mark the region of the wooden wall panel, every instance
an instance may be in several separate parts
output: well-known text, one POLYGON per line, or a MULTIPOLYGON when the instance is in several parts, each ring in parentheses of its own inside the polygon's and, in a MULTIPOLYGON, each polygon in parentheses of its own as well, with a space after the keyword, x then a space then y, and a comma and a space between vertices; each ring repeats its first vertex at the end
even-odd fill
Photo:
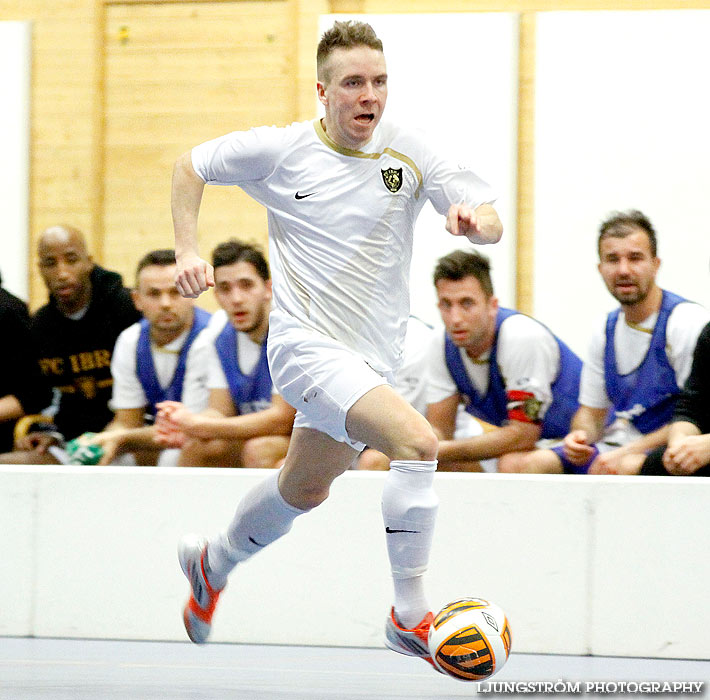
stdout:
POLYGON ((400 0, 331 0, 333 7, 332 12, 395 13, 458 12, 489 12, 493 11, 522 12, 592 10, 638 10, 706 8, 710 7, 708 0, 444 0, 440 2, 436 0, 409 0, 405 3, 400 0))
MULTIPOLYGON (((149 249, 173 246, 170 212, 170 182, 173 163, 180 154, 201 142, 231 131, 262 124, 286 124, 293 120, 295 91, 291 53, 291 34, 287 2, 249 2, 176 3, 113 5, 107 7, 106 30, 104 230, 106 262, 132 280, 136 261, 149 249)), ((207 187, 200 222, 201 252, 206 258, 215 244, 233 235, 266 244, 266 218, 264 210, 236 188, 207 187)))
POLYGON ((294 24, 297 28, 297 40, 294 46, 293 60, 296 67, 296 109, 295 120, 311 119, 314 115, 316 72, 316 63, 315 56, 319 35, 318 23, 320 15, 328 14, 332 11, 328 0, 299 0, 293 3, 294 24))
POLYGON ((50 225, 61 222, 74 224, 86 233, 90 247, 95 248, 96 182, 95 156, 100 147, 95 121, 98 67, 96 59, 97 38, 95 28, 104 8, 94 0, 0 0, 0 20, 32 20, 31 143, 30 182, 30 260, 29 303, 34 309, 46 300, 45 288, 36 269, 36 239, 39 232, 50 225))
POLYGON ((516 268, 516 309, 532 315, 534 307, 533 285, 534 253, 534 177, 535 77, 535 13, 523 13, 520 19, 518 83, 518 129, 517 138, 518 156, 517 160, 516 245, 517 249, 516 268))

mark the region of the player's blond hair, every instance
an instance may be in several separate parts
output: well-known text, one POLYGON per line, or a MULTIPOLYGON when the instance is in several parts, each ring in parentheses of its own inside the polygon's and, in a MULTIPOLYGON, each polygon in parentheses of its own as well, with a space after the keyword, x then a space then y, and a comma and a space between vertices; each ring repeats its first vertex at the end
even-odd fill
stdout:
POLYGON ((334 50, 340 48, 350 49, 359 46, 366 46, 381 52, 383 51, 382 41, 378 38, 373 28, 368 23, 350 20, 346 21, 336 21, 333 26, 323 34, 317 48, 317 79, 325 85, 330 81, 330 75, 327 65, 327 59, 334 50))

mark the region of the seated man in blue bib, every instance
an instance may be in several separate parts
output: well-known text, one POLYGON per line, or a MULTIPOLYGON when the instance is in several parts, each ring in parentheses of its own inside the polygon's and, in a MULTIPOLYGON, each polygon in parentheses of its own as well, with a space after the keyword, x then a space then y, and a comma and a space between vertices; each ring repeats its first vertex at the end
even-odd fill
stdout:
POLYGON ((167 401, 160 404, 158 426, 163 444, 182 447, 179 464, 183 466, 270 468, 280 465, 287 452, 295 411, 281 396, 274 392, 266 354, 271 298, 271 283, 268 265, 261 251, 252 245, 232 239, 217 246, 213 252, 212 261, 215 273, 215 296, 227 315, 227 322, 211 344, 206 357, 209 398, 207 410, 199 413, 180 403, 167 401))
POLYGON ((648 218, 640 211, 616 212, 602 222, 598 237, 599 271, 609 292, 621 306, 608 314, 592 338, 582 374, 580 389, 580 405, 562 445, 552 449, 539 450, 508 462, 509 471, 540 473, 638 474, 648 452, 667 442, 670 424, 678 397, 691 369, 693 354, 699 334, 710 318, 707 310, 659 287, 655 280, 659 267, 656 232, 648 218))
POLYGON ((571 418, 576 410, 581 361, 565 344, 540 322, 516 311, 500 307, 494 294, 488 258, 480 254, 458 250, 440 259, 434 271, 434 277, 439 309, 446 329, 431 346, 427 395, 427 418, 439 436, 439 471, 480 471, 479 461, 497 457, 500 471, 503 455, 533 450, 539 440, 560 439, 568 432, 571 418), (454 437, 457 409, 462 401, 470 414, 490 425, 482 434, 460 439, 454 437))
POLYGON ((668 444, 656 449, 648 455, 641 469, 641 475, 710 476, 710 322, 700 334, 694 354, 692 369, 677 403, 669 432, 668 444))
POLYGON ((114 382, 111 406, 115 413, 114 418, 101 433, 81 440, 83 445, 100 445, 104 452, 100 464, 108 464, 125 454, 131 453, 138 464, 155 464, 162 447, 155 440, 155 428, 153 424, 157 404, 166 400, 182 400, 185 392, 185 377, 191 349, 199 333, 208 325, 210 314, 194 305, 194 301, 180 296, 174 282, 176 267, 174 250, 154 250, 142 258, 137 267, 135 288, 132 293, 135 306, 143 315, 143 319, 124 330, 117 339, 112 358, 111 369, 114 382))

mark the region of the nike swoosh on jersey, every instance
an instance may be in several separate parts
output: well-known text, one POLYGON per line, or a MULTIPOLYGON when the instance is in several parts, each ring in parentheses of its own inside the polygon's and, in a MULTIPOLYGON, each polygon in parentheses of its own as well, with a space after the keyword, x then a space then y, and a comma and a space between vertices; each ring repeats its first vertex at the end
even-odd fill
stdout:
POLYGON ((299 194, 301 193, 297 191, 294 196, 296 200, 300 200, 311 196, 318 193, 314 192, 303 194, 299 194))
POLYGON ((390 527, 386 527, 386 533, 390 534, 399 533, 419 533, 420 531, 409 530, 401 529, 391 529, 390 527))

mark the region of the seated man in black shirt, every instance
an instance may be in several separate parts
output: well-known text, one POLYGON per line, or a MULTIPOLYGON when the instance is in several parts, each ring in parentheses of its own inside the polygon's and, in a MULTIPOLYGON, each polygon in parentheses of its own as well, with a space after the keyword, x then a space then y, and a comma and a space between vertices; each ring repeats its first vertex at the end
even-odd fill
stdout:
POLYGON ((54 448, 61 447, 61 439, 70 440, 85 432, 100 432, 113 416, 108 404, 112 393, 110 365, 114 344, 121 331, 141 318, 134 306, 128 289, 124 288, 121 276, 96 265, 87 251, 85 239, 77 229, 67 226, 53 226, 42 232, 38 245, 39 268, 50 296, 49 302, 36 312, 31 322, 31 330, 38 349, 39 366, 45 382, 54 392, 54 421, 59 434, 31 433, 15 446, 15 452, 0 455, 0 463, 31 464, 48 464, 61 462, 61 453, 54 448))
POLYGON ((42 379, 37 361, 37 353, 30 329, 30 319, 26 304, 5 289, 0 288, 0 332, 4 341, 0 344, 0 453, 13 449, 13 433, 16 420, 25 415, 37 413, 50 404, 52 392, 42 379))
POLYGON ((677 403, 671 425, 667 447, 658 448, 648 455, 641 469, 641 475, 675 475, 710 476, 710 323, 701 332, 694 352, 691 372, 677 403))

